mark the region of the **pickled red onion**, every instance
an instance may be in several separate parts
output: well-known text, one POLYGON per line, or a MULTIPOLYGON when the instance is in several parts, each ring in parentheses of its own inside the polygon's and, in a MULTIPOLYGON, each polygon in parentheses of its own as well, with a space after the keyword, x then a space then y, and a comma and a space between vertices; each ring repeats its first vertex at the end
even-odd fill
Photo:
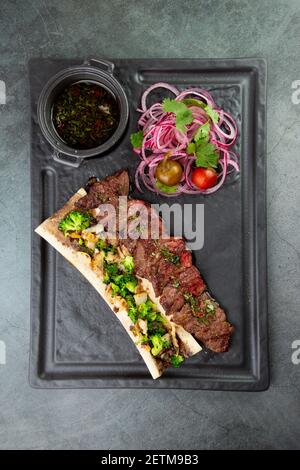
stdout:
POLYGON ((174 197, 183 193, 190 194, 212 194, 222 187, 226 180, 227 175, 239 172, 238 156, 230 150, 236 141, 238 133, 236 122, 230 114, 218 108, 208 91, 200 88, 191 88, 180 92, 176 87, 160 81, 146 89, 141 98, 141 107, 137 110, 141 115, 138 121, 139 129, 143 131, 143 140, 141 148, 133 150, 141 156, 141 161, 136 170, 135 183, 138 190, 143 193, 140 182, 149 190, 167 197, 174 197), (191 142, 199 127, 208 121, 210 122, 209 142, 213 144, 219 153, 218 178, 216 185, 206 190, 197 188, 192 182, 191 176, 194 169, 196 157, 187 153, 187 146, 191 142), (177 129, 175 115, 164 111, 161 102, 157 102, 148 107, 146 103, 150 93, 156 88, 164 88, 174 94, 177 102, 189 97, 201 102, 218 112, 219 118, 218 123, 214 122, 203 107, 188 105, 193 117, 192 123, 187 125, 184 133, 177 129), (159 190, 156 186, 155 170, 157 166, 165 157, 166 152, 171 155, 167 158, 178 160, 183 168, 183 176, 175 192, 166 193, 159 190))

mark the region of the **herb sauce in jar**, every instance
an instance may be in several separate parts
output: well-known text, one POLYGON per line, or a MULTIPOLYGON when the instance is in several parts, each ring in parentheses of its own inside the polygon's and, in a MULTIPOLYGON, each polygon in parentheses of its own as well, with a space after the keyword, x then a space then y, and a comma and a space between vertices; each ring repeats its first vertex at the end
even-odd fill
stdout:
POLYGON ((102 144, 109 139, 118 127, 120 116, 120 112, 118 104, 115 98, 110 92, 100 85, 90 82, 79 82, 66 87, 55 100, 52 111, 52 118, 55 129, 61 139, 68 145, 73 148, 82 150, 94 148, 102 144))

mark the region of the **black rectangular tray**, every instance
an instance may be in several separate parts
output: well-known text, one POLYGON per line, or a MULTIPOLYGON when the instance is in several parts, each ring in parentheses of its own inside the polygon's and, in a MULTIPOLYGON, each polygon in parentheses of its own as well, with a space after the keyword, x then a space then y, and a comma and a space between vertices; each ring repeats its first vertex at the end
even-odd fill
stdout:
MULTIPOLYGON (((240 135, 236 145, 237 152, 241 154, 241 174, 239 180, 225 186, 214 195, 207 197, 186 195, 177 199, 178 203, 205 203, 205 237, 203 249, 194 253, 195 261, 213 294, 227 312, 229 320, 235 325, 231 348, 228 353, 218 354, 204 351, 187 361, 183 367, 166 371, 162 378, 154 381, 122 326, 89 283, 50 246, 32 231, 31 337, 30 382, 32 386, 43 388, 103 388, 126 387, 237 390, 265 390, 269 383, 267 333, 266 229, 265 194, 265 139, 266 63, 262 59, 220 60, 114 60, 116 77, 124 87, 130 104, 130 120, 128 128, 120 143, 107 155, 87 160, 77 170, 53 161, 51 148, 42 137, 37 121, 36 110, 38 97, 46 81, 59 70, 83 61, 34 59, 30 62, 31 120, 32 127, 31 142, 32 230, 55 211, 94 174, 101 178, 121 168, 128 168, 132 177, 139 158, 132 153, 129 134, 136 130, 137 116, 136 110, 143 90, 151 84, 160 81, 169 82, 182 89, 192 86, 200 86, 210 90, 218 105, 231 113, 237 121, 240 135)), ((154 204, 169 201, 148 193, 142 196, 154 204)))

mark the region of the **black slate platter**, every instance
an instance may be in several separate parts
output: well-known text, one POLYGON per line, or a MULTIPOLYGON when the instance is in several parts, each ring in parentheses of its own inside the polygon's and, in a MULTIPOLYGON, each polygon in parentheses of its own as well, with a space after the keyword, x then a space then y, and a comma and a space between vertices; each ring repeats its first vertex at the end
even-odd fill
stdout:
MULTIPOLYGON (((259 391, 267 389, 269 381, 267 343, 266 223, 265 204, 265 117, 266 95, 266 63, 259 59, 225 60, 115 60, 115 75, 124 87, 130 104, 130 118, 128 128, 121 141, 109 154, 87 160, 77 170, 53 161, 53 151, 41 135, 36 116, 37 101, 42 88, 48 79, 59 70, 83 62, 79 60, 70 61, 36 59, 30 62, 31 122, 32 251, 30 384, 35 387, 46 388, 121 388, 167 388, 259 391), (142 93, 149 85, 159 81, 169 82, 182 89, 192 86, 199 86, 209 89, 217 104, 230 112, 237 121, 240 135, 235 148, 241 155, 241 174, 239 179, 225 186, 213 196, 184 196, 177 199, 178 203, 204 204, 205 222, 204 247, 194 253, 194 262, 199 268, 212 293, 225 309, 231 322, 236 328, 229 353, 219 354, 204 351, 189 360, 179 369, 170 368, 160 379, 153 381, 146 367, 123 328, 96 292, 82 276, 32 230, 55 211, 94 174, 102 178, 121 168, 128 168, 132 178, 138 159, 131 150, 129 135, 136 130, 137 108, 142 93)), ((169 202, 148 192, 141 197, 153 203, 169 202)))

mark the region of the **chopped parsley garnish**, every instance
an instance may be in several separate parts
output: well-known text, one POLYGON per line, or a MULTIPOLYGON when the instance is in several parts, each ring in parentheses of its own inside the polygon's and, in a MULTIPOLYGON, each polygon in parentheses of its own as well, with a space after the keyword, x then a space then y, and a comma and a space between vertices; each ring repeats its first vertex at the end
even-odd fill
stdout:
POLYGON ((202 317, 197 317, 197 321, 200 323, 202 323, 207 326, 209 326, 209 320, 204 316, 202 317))
POLYGON ((184 297, 187 302, 190 306, 193 312, 195 312, 199 311, 199 307, 197 298, 192 294, 190 293, 184 293, 184 297))
POLYGON ((67 85, 56 97, 53 105, 52 116, 53 124, 58 134, 65 143, 73 148, 80 149, 88 149, 96 147, 108 140, 110 136, 114 133, 119 124, 120 112, 118 103, 114 96, 103 87, 95 83, 83 82, 83 81, 67 85))
POLYGON ((206 313, 207 315, 211 315, 215 314, 215 306, 211 300, 207 299, 206 301, 205 299, 205 307, 206 313))
POLYGON ((207 327, 210 323, 209 318, 215 314, 215 306, 213 302, 211 300, 207 299, 205 301, 205 310, 199 308, 199 301, 197 297, 190 293, 184 293, 184 297, 186 301, 190 306, 198 322, 201 323, 205 324, 207 327), (203 316, 199 316, 200 313, 203 316))
POLYGON ((173 287, 175 288, 179 288, 180 286, 180 284, 178 280, 176 278, 173 282, 173 287))
POLYGON ((180 257, 177 255, 173 253, 166 247, 162 247, 160 251, 164 259, 174 264, 174 265, 178 265, 180 262, 180 257))

